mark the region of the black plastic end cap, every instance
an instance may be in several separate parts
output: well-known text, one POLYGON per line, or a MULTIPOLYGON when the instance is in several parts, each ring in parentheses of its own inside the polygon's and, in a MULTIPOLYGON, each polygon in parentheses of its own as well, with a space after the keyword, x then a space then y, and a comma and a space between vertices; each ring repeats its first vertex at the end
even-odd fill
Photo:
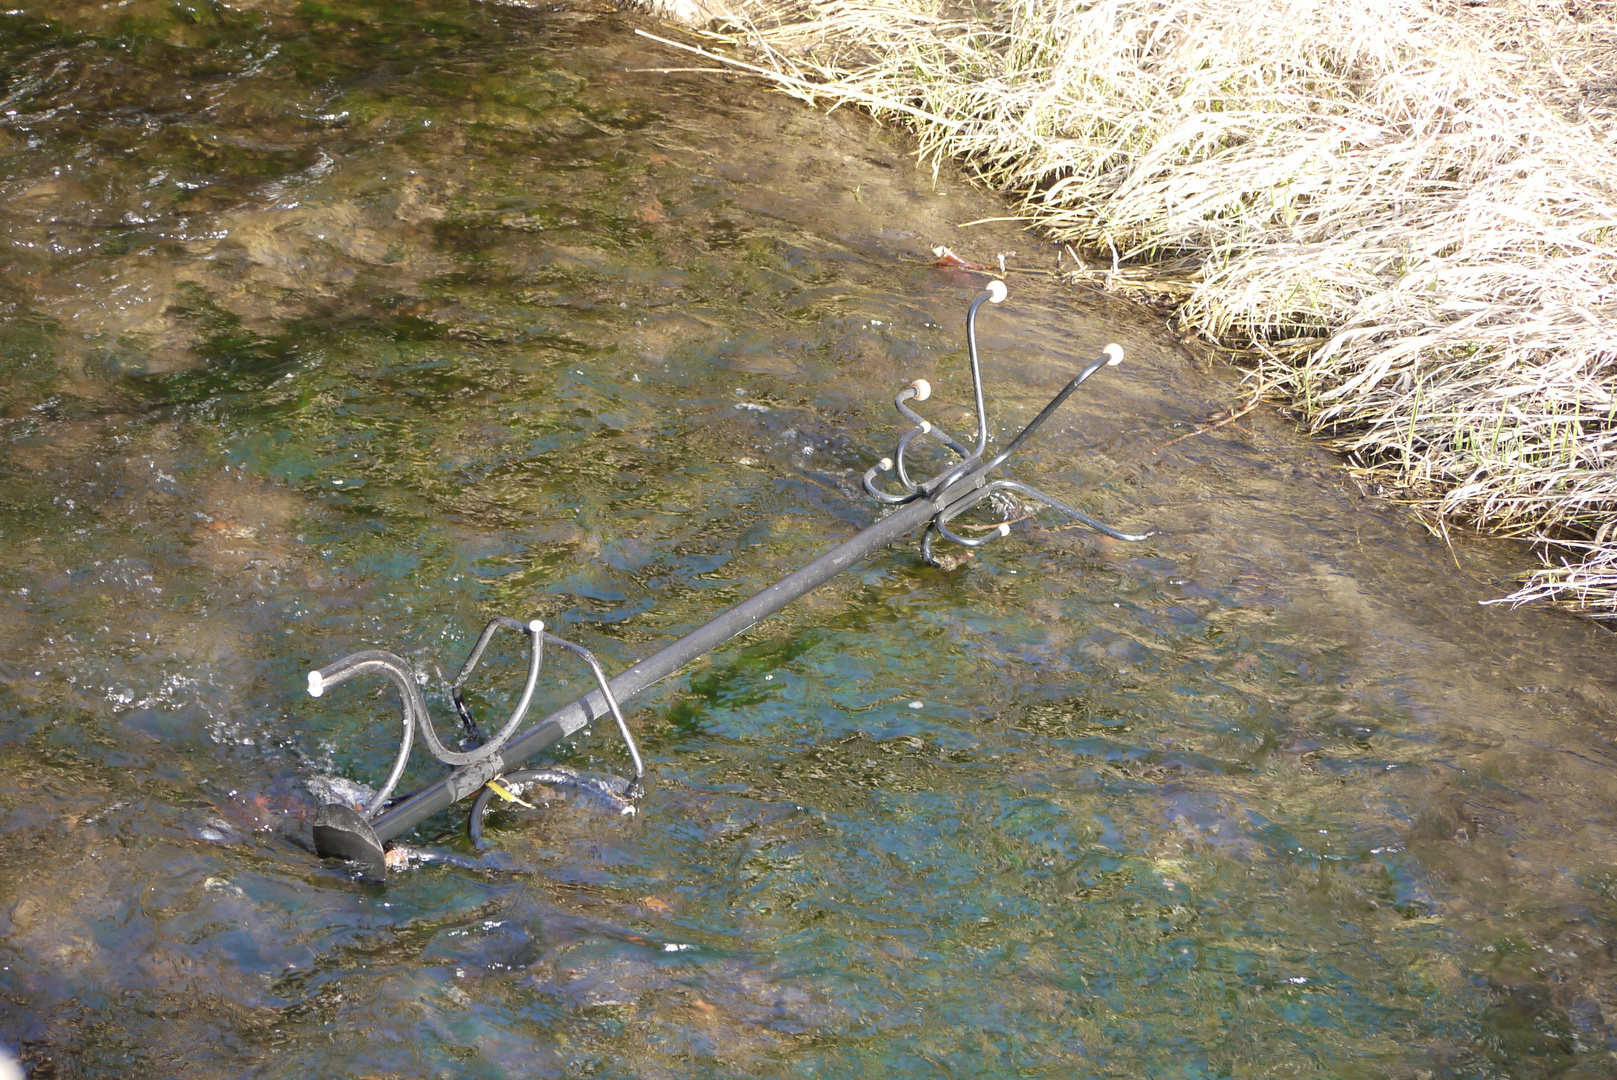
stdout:
POLYGON ((386 877, 386 858, 382 843, 368 821, 353 808, 342 804, 326 804, 319 808, 313 819, 313 839, 316 850, 322 857, 339 858, 351 861, 363 879, 380 882, 386 877))

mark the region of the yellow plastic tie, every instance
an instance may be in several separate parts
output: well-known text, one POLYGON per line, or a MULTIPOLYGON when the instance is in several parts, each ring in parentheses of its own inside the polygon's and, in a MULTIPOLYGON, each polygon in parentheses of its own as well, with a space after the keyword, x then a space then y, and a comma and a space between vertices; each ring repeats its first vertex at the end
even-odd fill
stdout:
POLYGON ((495 780, 489 780, 486 785, 491 790, 503 799, 530 809, 538 809, 495 780))

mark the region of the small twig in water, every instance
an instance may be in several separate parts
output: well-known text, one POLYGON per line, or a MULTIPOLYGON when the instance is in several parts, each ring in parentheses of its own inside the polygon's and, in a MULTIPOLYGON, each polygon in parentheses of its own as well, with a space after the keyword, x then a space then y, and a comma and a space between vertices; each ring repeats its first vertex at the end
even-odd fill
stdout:
MULTIPOLYGON (((792 87, 807 95, 811 102, 817 96, 838 96, 835 89, 778 71, 734 59, 697 47, 659 36, 637 28, 635 34, 661 44, 695 54, 707 59, 769 79, 781 85, 792 87)), ((868 107, 884 108, 907 114, 951 130, 965 129, 968 125, 915 107, 904 102, 871 95, 857 95, 855 99, 868 107)))
POLYGON ((1023 216, 1006 216, 982 218, 956 224, 955 228, 963 228, 993 222, 1028 222, 1036 219, 1023 216))
POLYGON ((644 68, 626 68, 622 70, 628 73, 657 73, 661 74, 682 73, 695 73, 718 74, 730 76, 763 77, 753 73, 724 68, 690 67, 648 67, 644 68))
POLYGON ((1149 452, 1119 466, 1106 476, 1097 486, 1104 486, 1126 469, 1130 468, 1182 441, 1217 430, 1244 417, 1256 408, 1263 398, 1261 388, 1245 406, 1214 422, 1158 445, 1149 452))
POLYGON ((1447 522, 1445 517, 1440 514, 1438 517, 1438 522, 1444 542, 1455 565, 1457 570, 1461 570, 1462 568, 1447 528, 1447 522))

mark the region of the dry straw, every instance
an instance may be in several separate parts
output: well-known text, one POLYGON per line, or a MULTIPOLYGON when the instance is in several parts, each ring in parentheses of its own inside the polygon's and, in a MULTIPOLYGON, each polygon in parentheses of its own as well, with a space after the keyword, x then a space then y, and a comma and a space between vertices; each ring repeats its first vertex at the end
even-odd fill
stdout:
POLYGON ((1055 237, 1172 279, 1184 322, 1257 358, 1255 377, 1303 405, 1314 428, 1442 517, 1462 517, 1553 546, 1556 563, 1536 572, 1510 600, 1549 598, 1617 619, 1617 157, 1612 144, 1617 88, 1617 27, 1612 0, 1495 0, 1478 6, 1391 0, 1011 0, 963 8, 953 0, 835 0, 757 9, 725 32, 749 48, 758 70, 805 99, 858 104, 915 128, 924 158, 959 160, 1055 237))

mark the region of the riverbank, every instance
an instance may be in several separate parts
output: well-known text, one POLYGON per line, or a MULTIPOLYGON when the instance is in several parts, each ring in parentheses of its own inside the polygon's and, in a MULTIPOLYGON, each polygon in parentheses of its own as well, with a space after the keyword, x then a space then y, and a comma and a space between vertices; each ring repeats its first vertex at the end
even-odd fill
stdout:
POLYGON ((945 0, 746 4, 709 26, 783 89, 822 105, 855 104, 914 129, 923 159, 958 161, 984 185, 1004 193, 1031 227, 1063 243, 1068 277, 1171 297, 1176 320, 1248 361, 1255 390, 1283 398, 1374 483, 1445 521, 1469 522, 1535 543, 1544 561, 1509 599, 1558 601, 1598 618, 1617 618, 1617 157, 1612 144, 1617 114, 1617 11, 1611 3, 1355 4, 1332 0, 1030 0, 966 9, 945 0))

